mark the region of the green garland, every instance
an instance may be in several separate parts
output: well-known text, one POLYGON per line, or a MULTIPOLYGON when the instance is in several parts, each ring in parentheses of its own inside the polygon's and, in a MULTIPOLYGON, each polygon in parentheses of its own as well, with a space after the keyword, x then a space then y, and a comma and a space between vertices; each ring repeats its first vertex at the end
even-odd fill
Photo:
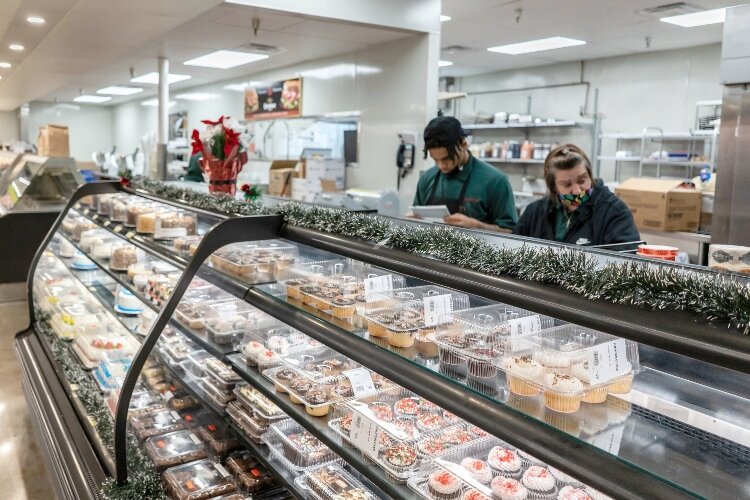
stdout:
POLYGON ((516 249, 498 248, 478 238, 450 228, 437 227, 421 228, 395 225, 381 217, 319 207, 304 206, 291 201, 271 208, 257 203, 245 203, 225 195, 207 195, 138 177, 131 182, 134 187, 205 210, 232 215, 279 215, 292 225, 364 240, 423 255, 493 276, 505 276, 558 286, 592 300, 606 300, 613 303, 650 309, 687 311, 717 321, 725 322, 745 334, 750 333, 750 285, 732 276, 684 272, 676 268, 650 266, 641 262, 614 263, 598 266, 593 258, 585 253, 571 249, 534 248, 526 246, 516 249))
MULTIPOLYGON (((76 393, 89 416, 94 422, 96 431, 102 442, 111 455, 114 455, 114 421, 98 387, 89 374, 83 370, 77 360, 70 354, 69 342, 61 339, 52 331, 48 315, 35 305, 35 318, 37 318, 37 330, 45 336, 51 348, 54 360, 61 367, 68 382, 76 385, 76 393)), ((170 498, 165 491, 159 474, 155 471, 152 463, 143 453, 135 436, 128 435, 127 458, 129 474, 128 482, 120 487, 113 478, 108 478, 102 486, 104 495, 110 500, 136 500, 153 499, 158 500, 170 498)))

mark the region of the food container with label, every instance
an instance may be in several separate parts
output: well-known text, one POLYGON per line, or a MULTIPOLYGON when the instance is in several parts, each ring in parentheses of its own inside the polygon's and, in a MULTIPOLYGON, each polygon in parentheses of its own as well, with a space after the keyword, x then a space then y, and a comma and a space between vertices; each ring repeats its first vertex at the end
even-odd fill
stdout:
POLYGON ((112 208, 111 213, 109 217, 111 221, 121 223, 125 223, 127 220, 127 214, 128 206, 134 201, 128 196, 115 199, 112 204, 112 208))
POLYGON ((99 387, 104 393, 121 388, 128 370, 131 364, 131 359, 127 358, 110 358, 105 356, 103 359, 92 373, 95 381, 99 387))
POLYGON ((211 378, 214 385, 222 391, 232 391, 236 385, 238 383, 242 380, 238 374, 227 364, 215 358, 211 358, 206 361, 205 368, 206 375, 211 378))
POLYGON ((455 446, 462 446, 487 434, 434 404, 400 387, 392 387, 372 395, 336 404, 328 425, 347 442, 361 451, 366 460, 372 461, 384 469, 392 480, 402 484, 429 459, 455 446))
POLYGON ((331 462, 338 459, 337 455, 324 444, 306 430, 298 423, 290 419, 271 424, 267 433, 263 435, 263 441, 269 448, 275 457, 279 459, 285 467, 295 474, 304 472, 306 468, 331 462))
POLYGON ((257 417, 252 410, 248 410, 243 404, 237 401, 232 401, 226 406, 226 411, 232 420, 243 432, 248 439, 258 444, 262 444, 261 437, 268 429, 268 421, 262 418, 257 417))
POLYGON ((65 339, 73 339, 76 335, 76 326, 91 323, 96 323, 100 321, 96 315, 94 310, 88 303, 57 303, 58 312, 53 313, 50 322, 51 330, 59 337, 65 339))
POLYGON ((174 239, 173 244, 175 251, 183 255, 191 255, 190 250, 190 246, 199 244, 203 239, 203 235, 198 235, 195 234, 191 235, 187 235, 178 237, 174 239))
POLYGON ((213 458, 219 461, 223 461, 229 453, 240 448, 240 444, 225 424, 219 425, 213 423, 209 423, 193 429, 198 436, 206 445, 213 458))
POLYGON ((195 378, 201 378, 205 376, 205 365, 207 360, 213 358, 211 354, 204 350, 197 350, 188 354, 188 359, 183 362, 183 368, 195 378))
MULTIPOLYGON (((163 398, 158 392, 145 390, 141 383, 140 388, 134 391, 129 402, 128 411, 129 417, 136 417, 166 409, 163 398)), ((120 393, 119 387, 109 393, 107 400, 112 414, 114 415, 120 393)))
POLYGON ((194 215, 186 212, 175 212, 167 213, 163 212, 157 214, 155 218, 153 235, 154 239, 171 239, 181 237, 196 235, 197 223, 194 215))
POLYGON ((422 286, 369 294, 365 312, 370 337, 387 337, 390 345, 397 347, 409 347, 414 345, 416 335, 433 332, 437 327, 450 323, 450 316, 453 312, 470 308, 469 297, 465 294, 434 285, 422 286))
POLYGON ((228 458, 226 462, 226 468, 234 477, 243 492, 251 495, 276 486, 277 483, 273 475, 262 465, 258 459, 247 450, 233 452, 228 458))
POLYGON ((164 216, 173 212, 172 208, 161 205, 149 205, 148 209, 138 212, 135 218, 135 228, 137 233, 142 234, 149 234, 153 235, 157 216, 164 216))
POLYGON ((247 410, 251 411, 261 419, 261 425, 269 425, 271 423, 288 417, 280 408, 256 389, 246 384, 238 384, 233 391, 238 400, 247 410))
POLYGON ((92 250, 94 243, 112 235, 107 231, 98 227, 96 227, 83 231, 80 236, 78 246, 83 252, 90 253, 92 250))
POLYGON ((198 349, 185 339, 180 339, 180 340, 166 343, 161 346, 161 352, 166 363, 174 369, 179 369, 180 371, 184 369, 183 363, 189 362, 189 355, 198 349))
POLYGON ((253 328, 257 323, 268 316, 266 314, 243 301, 234 300, 209 304, 209 308, 212 310, 211 317, 204 322, 206 327, 207 335, 210 340, 218 344, 231 344, 235 336, 244 332, 246 328, 253 328))
POLYGON ((210 308, 211 302, 199 302, 195 303, 188 299, 187 301, 184 297, 176 308, 174 315, 175 319, 181 324, 192 330, 200 330, 204 329, 206 319, 214 317, 216 313, 210 308))
POLYGON ((249 243, 237 243, 228 245, 216 251, 210 258, 211 264, 217 269, 229 273, 245 277, 252 277, 257 280, 275 280, 278 273, 282 272, 297 259, 298 249, 295 245, 278 240, 268 240, 249 243))
POLYGON ((277 357, 305 351, 321 349, 322 344, 299 331, 286 325, 274 318, 267 315, 265 317, 258 319, 255 325, 247 329, 242 337, 237 336, 236 348, 245 354, 247 366, 257 366, 259 357, 266 351, 274 353, 277 357))
POLYGON ((145 413, 141 415, 131 415, 129 419, 131 427, 141 441, 151 437, 185 429, 185 422, 176 411, 164 408, 160 408, 152 412, 145 413))
POLYGON ((110 256, 110 260, 109 265, 110 269, 119 272, 127 272, 129 266, 138 262, 147 260, 144 252, 133 245, 125 243, 117 243, 112 245, 112 250, 110 256))
POLYGON ((349 498, 361 500, 375 500, 381 498, 364 485, 350 473, 345 470, 340 464, 328 464, 308 469, 305 473, 305 482, 311 496, 316 500, 337 500, 341 498, 349 498))
POLYGON ((120 196, 116 194, 102 194, 97 196, 97 214, 100 215, 109 217, 112 213, 114 201, 120 196))
MULTIPOLYGON (((71 231, 66 231, 69 235, 73 241, 79 241, 83 232, 95 228, 96 226, 94 223, 83 217, 76 217, 72 223, 67 226, 71 231)), ((64 231, 66 226, 63 225, 64 231)))
POLYGON ((118 329, 105 329, 104 333, 97 328, 94 332, 80 325, 76 326, 77 334, 71 348, 86 369, 93 370, 106 357, 113 359, 128 357, 132 358, 139 346, 138 342, 126 332, 118 329))
POLYGON ((219 463, 206 459, 170 468, 163 475, 163 479, 169 493, 174 500, 202 500, 234 492, 236 487, 230 473, 219 463))
POLYGON ((153 202, 141 201, 132 200, 128 205, 126 210, 125 225, 126 227, 135 228, 137 221, 138 215, 142 213, 147 212, 152 209, 155 205, 153 202))
POLYGON ((621 394, 629 392, 635 374, 639 369, 638 344, 605 333, 571 324, 560 326, 514 338, 506 348, 504 356, 493 361, 501 370, 505 371, 508 388, 512 393, 522 396, 534 396, 543 392, 546 407, 557 412, 568 413, 577 411, 581 402, 594 403, 604 402, 608 393, 621 394))
POLYGON ((144 448, 145 453, 153 462, 157 471, 161 472, 167 468, 207 457, 204 444, 193 432, 186 430, 182 430, 159 436, 151 437, 145 441, 144 448))
POLYGON ((229 402, 233 401, 236 397, 232 391, 224 391, 215 386, 212 377, 204 377, 201 381, 201 387, 205 396, 217 409, 224 410, 229 402))

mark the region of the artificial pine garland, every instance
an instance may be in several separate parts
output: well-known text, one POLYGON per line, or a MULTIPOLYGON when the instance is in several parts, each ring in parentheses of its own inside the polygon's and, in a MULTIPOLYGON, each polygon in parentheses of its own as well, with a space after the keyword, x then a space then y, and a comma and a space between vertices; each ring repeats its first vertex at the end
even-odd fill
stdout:
POLYGON ((598 266, 594 258, 584 252, 570 249, 535 248, 524 246, 518 249, 498 248, 478 238, 453 229, 440 227, 420 228, 396 226, 382 217, 319 207, 304 206, 291 201, 271 208, 257 203, 245 203, 225 195, 207 195, 138 177, 132 183, 134 187, 205 210, 232 215, 279 215, 293 225, 368 241, 427 256, 489 275, 510 277, 558 286, 592 300, 606 300, 614 303, 652 309, 688 311, 736 327, 745 334, 750 333, 750 286, 732 276, 685 272, 675 268, 650 266, 644 263, 634 262, 598 266))

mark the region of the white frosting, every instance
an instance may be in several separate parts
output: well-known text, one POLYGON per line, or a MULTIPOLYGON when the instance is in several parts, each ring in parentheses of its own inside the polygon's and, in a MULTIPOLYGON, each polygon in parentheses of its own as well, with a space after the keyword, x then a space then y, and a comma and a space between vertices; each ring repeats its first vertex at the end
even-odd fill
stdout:
POLYGON ((588 384, 590 381, 588 370, 588 361, 583 362, 574 364, 571 368, 571 374, 579 379, 583 382, 588 384))
POLYGON ((93 251, 93 257, 99 259, 109 259, 112 249, 112 242, 99 242, 94 246, 93 251))
POLYGON ((144 306, 138 298, 128 290, 123 288, 119 293, 117 297, 117 301, 119 306, 124 309, 133 310, 133 312, 139 311, 138 312, 142 311, 144 306))
POLYGON ((554 489, 555 483, 554 478, 548 469, 538 466, 533 466, 528 468, 523 475, 522 481, 523 485, 532 490, 537 491, 548 491, 554 489))
POLYGON ((273 336, 268 339, 267 345, 269 349, 281 354, 287 354, 289 347, 289 342, 285 338, 278 336, 273 336))
POLYGON ((592 500, 592 498, 585 490, 581 489, 568 485, 561 489, 558 495, 558 500, 592 500))
POLYGON ((520 470, 522 463, 518 455, 514 451, 498 446, 494 446, 488 454, 488 463, 494 468, 506 472, 514 472, 520 470))
POLYGON ((560 393, 580 393, 583 389, 583 383, 578 378, 571 376, 561 375, 554 373, 550 373, 545 376, 544 384, 547 388, 560 393))
POLYGON ((482 483, 487 484, 492 480, 493 475, 487 463, 481 460, 466 457, 461 462, 461 466, 469 472, 473 478, 482 483))
POLYGON ((501 500, 525 500, 528 496, 528 489, 519 482, 514 479, 506 478, 502 476, 498 476, 493 479, 491 483, 492 493, 501 500))
POLYGON ((59 253, 60 257, 67 258, 73 257, 75 253, 75 247, 67 240, 62 240, 59 249, 59 253))
POLYGON ((79 251, 76 251, 73 259, 72 263, 77 266, 90 266, 93 264, 91 260, 86 257, 86 255, 79 251))
POLYGON ((429 487, 441 494, 451 494, 459 490, 463 483, 454 475, 449 472, 442 470, 438 470, 429 475, 429 487), (438 478, 446 481, 438 481, 438 478))
POLYGON ((570 366, 570 355, 565 354, 553 351, 538 351, 533 353, 533 360, 549 368, 566 368, 570 366))
POLYGON ((533 381, 541 381, 544 371, 543 366, 537 362, 528 357, 515 357, 511 358, 506 358, 503 363, 503 365, 507 372, 525 379, 533 381))

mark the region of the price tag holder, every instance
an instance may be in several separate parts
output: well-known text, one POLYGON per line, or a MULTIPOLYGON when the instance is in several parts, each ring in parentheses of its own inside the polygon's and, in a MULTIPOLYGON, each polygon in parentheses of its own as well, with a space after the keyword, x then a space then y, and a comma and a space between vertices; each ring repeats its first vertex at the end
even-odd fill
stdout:
POLYGON ((393 290, 393 277, 390 273, 385 275, 364 279, 364 284, 366 299, 367 302, 371 302, 371 294, 386 292, 393 290))
POLYGON ((119 233, 121 232, 123 228, 122 225, 118 224, 112 230, 116 232, 119 233))
POLYGON ((219 474, 224 478, 229 478, 230 474, 222 465, 218 463, 214 463, 214 466, 219 474))
POLYGON ((444 294, 438 295, 423 297, 424 314, 425 326, 434 326, 440 323, 446 315, 452 313, 452 298, 451 294, 444 294))
POLYGON ((370 412, 366 405, 356 402, 352 402, 351 405, 354 409, 350 434, 350 439, 355 446, 368 455, 373 457, 377 457, 378 448, 377 444, 378 426, 372 419, 364 414, 364 412, 370 412))
POLYGON ((192 433, 189 433, 188 435, 190 439, 195 445, 199 445, 202 444, 202 441, 196 436, 192 433))
POLYGON ((102 225, 105 227, 109 227, 111 225, 111 221, 107 220, 108 221, 105 221, 102 225))
POLYGON ((166 401, 168 402, 172 399, 174 398, 174 394, 170 391, 166 391, 166 392, 162 394, 162 398, 166 401))
POLYGON ((170 411, 170 414, 174 420, 178 421, 182 419, 181 418, 180 415, 176 412, 174 411, 170 411))
POLYGON ((619 452, 622 439, 624 432, 624 425, 620 425, 609 429, 596 435, 589 439, 589 442, 596 447, 601 449, 611 454, 617 455, 619 452))
POLYGON ((613 341, 607 342, 587 349, 588 361, 588 375, 592 386, 599 384, 608 382, 614 379, 628 374, 633 369, 627 358, 627 345, 625 339, 618 339, 613 341))
POLYGON ((515 336, 533 333, 541 330, 541 319, 539 315, 533 315, 529 316, 508 320, 508 325, 510 326, 511 336, 515 336))
POLYGON ((137 233, 134 231, 128 231, 126 234, 126 238, 128 239, 132 239, 135 235, 137 233))
POLYGON ((354 395, 354 396, 358 398, 364 395, 374 393, 376 390, 370 372, 365 367, 344 371, 343 374, 348 378, 351 383, 354 395))

